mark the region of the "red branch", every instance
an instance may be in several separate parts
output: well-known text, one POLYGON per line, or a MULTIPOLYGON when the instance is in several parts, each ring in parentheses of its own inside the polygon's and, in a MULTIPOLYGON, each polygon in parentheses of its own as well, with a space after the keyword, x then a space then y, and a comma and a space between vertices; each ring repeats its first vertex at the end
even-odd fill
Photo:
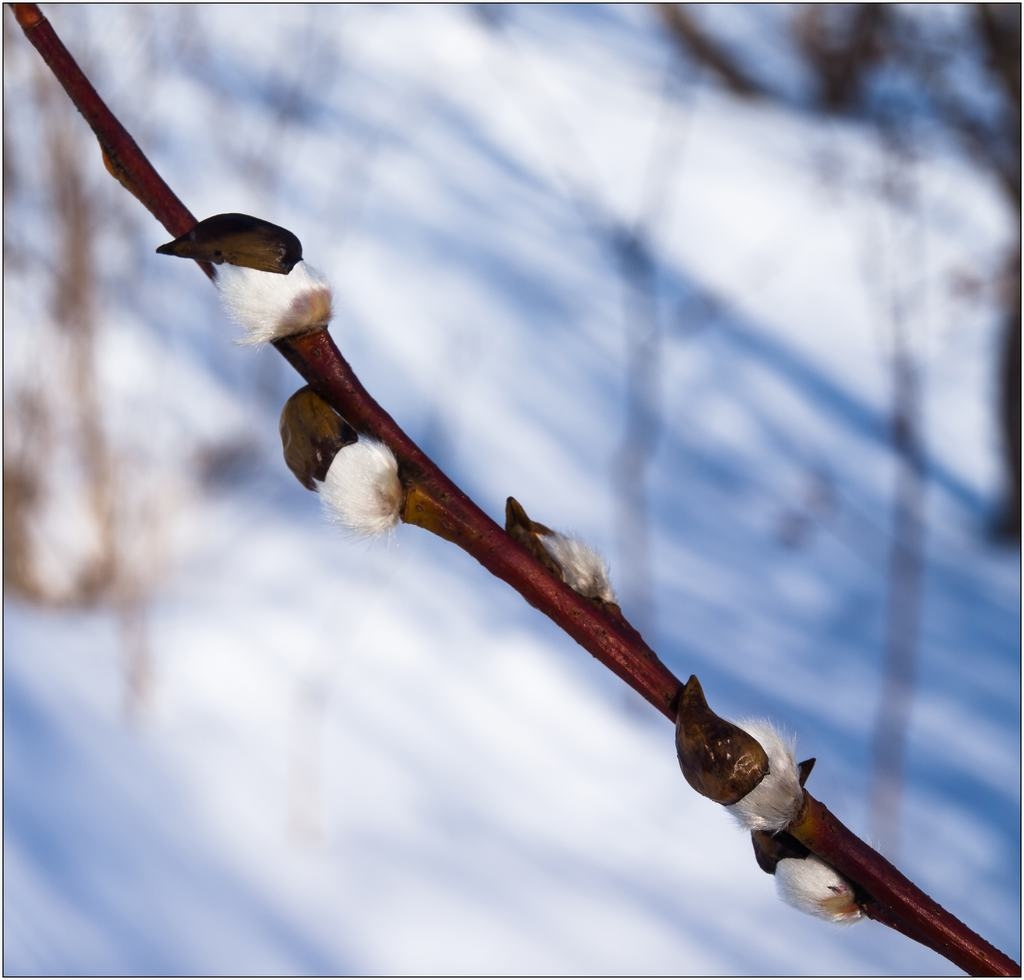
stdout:
MULTIPOLYGON (((175 237, 185 234, 196 224, 196 219, 161 177, 117 118, 113 115, 39 9, 35 3, 11 3, 15 17, 29 41, 33 44, 93 131, 99 143, 107 170, 146 207, 155 218, 175 237)), ((199 263, 211 280, 214 276, 212 267, 206 263, 199 263)))
MULTIPOLYGON (((680 683, 627 622, 613 612, 585 599, 557 580, 446 477, 362 386, 326 331, 280 340, 275 346, 310 385, 358 430, 381 439, 394 451, 407 486, 416 487, 417 523, 456 543, 553 621, 673 722, 680 683)), ((786 830, 856 884, 867 898, 865 913, 935 950, 971 974, 1020 976, 1020 967, 941 907, 835 818, 822 804, 808 795, 801 816, 786 830)), ((195 219, 166 184, 100 98, 35 4, 13 4, 15 17, 98 137, 108 170, 147 207, 175 238, 193 228, 195 219)), ((213 269, 203 266, 212 279, 213 269)))
POLYGON ((413 485, 437 506, 441 524, 431 524, 431 529, 464 549, 495 575, 504 580, 670 719, 675 720, 675 702, 682 684, 626 622, 590 602, 558 580, 467 497, 409 437, 364 388, 326 330, 277 341, 275 345, 312 388, 358 430, 386 442, 400 462, 404 483, 413 485))
POLYGON ((892 927, 932 949, 974 976, 1021 976, 1020 967, 1009 957, 993 946, 923 892, 881 855, 853 833, 822 804, 805 792, 805 805, 800 815, 786 830, 822 859, 833 866, 872 897, 865 910, 869 917, 892 927))

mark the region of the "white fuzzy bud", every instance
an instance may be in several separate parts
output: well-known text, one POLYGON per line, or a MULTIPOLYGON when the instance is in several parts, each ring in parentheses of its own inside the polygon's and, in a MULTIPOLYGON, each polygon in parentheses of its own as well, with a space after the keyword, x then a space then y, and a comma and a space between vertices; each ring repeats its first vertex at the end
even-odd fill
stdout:
POLYGON ((760 742, 768 758, 769 772, 753 790, 727 809, 746 829, 775 833, 783 829, 798 815, 804 800, 792 741, 784 738, 771 723, 762 720, 738 721, 738 726, 760 742))
POLYGON ((239 342, 247 344, 262 344, 327 325, 331 315, 331 289, 325 278, 305 262, 299 260, 287 275, 227 264, 218 267, 215 281, 227 314, 245 329, 247 335, 239 342))
POLYGON ((554 532, 550 534, 540 535, 538 539, 561 569, 566 583, 570 588, 587 598, 600 599, 608 603, 617 603, 617 598, 611 585, 606 561, 592 548, 577 538, 554 532))
POLYGON ((778 893, 782 900, 803 912, 840 924, 850 924, 858 920, 862 914, 856 902, 852 886, 829 865, 812 854, 804 858, 787 858, 779 861, 774 874, 778 893))
POLYGON ((391 450, 381 442, 366 438, 339 449, 324 479, 318 487, 323 505, 329 519, 356 534, 370 536, 389 532, 399 522, 404 493, 398 477, 397 462, 391 450))

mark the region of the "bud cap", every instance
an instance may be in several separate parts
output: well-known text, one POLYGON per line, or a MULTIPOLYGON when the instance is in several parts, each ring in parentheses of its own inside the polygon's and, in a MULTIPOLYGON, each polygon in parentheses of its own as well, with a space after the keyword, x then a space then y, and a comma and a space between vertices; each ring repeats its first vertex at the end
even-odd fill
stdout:
POLYGON ((325 480, 329 467, 340 449, 357 441, 357 432, 333 408, 306 385, 290 397, 283 407, 279 425, 284 458, 287 465, 303 486, 310 490, 316 490, 317 482, 325 480))
POLYGON ((755 738, 741 728, 715 714, 708 706, 700 684, 695 676, 691 676, 680 694, 676 730, 676 744, 679 763, 685 779, 696 792, 724 805, 734 804, 750 794, 766 776, 769 770, 768 756, 755 738))
POLYGON ((213 216, 197 223, 190 231, 176 239, 157 248, 158 253, 210 262, 219 265, 223 263, 279 274, 288 274, 302 258, 302 247, 298 238, 289 230, 253 216, 237 213, 227 213, 213 216))

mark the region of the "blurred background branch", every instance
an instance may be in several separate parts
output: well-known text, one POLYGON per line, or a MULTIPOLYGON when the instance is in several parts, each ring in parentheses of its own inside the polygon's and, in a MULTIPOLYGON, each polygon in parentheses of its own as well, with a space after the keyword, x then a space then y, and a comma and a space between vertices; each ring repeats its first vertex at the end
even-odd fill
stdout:
MULTIPOLYGON (((795 103, 807 111, 917 130, 923 128, 951 135, 1000 187, 1019 230, 1021 209, 1021 22, 1019 9, 1011 4, 980 3, 962 6, 953 18, 920 18, 908 6, 879 4, 812 4, 793 9, 783 20, 793 51, 810 83, 799 96, 752 80, 714 28, 712 12, 690 4, 659 5, 657 9, 684 58, 694 59, 737 95, 795 103), (976 80, 981 73, 989 78, 984 99, 978 99, 976 80)), ((1004 458, 1004 490, 993 519, 993 529, 999 536, 1020 542, 1020 246, 1019 237, 990 276, 1005 309, 992 402, 992 419, 1000 435, 1004 458)))

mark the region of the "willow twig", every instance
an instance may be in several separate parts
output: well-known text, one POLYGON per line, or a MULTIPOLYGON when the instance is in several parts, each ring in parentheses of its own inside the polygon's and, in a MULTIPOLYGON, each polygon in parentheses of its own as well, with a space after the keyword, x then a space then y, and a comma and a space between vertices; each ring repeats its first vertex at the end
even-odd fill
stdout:
MULTIPOLYGON (((591 603, 561 582, 469 499, 437 466, 366 391, 326 330, 275 341, 276 348, 323 399, 361 432, 386 442, 397 458, 408 493, 405 518, 453 542, 506 582, 674 723, 681 682, 657 657, 635 629, 611 608, 591 603)), ((786 831, 852 881, 866 897, 863 906, 867 914, 940 953, 965 970, 976 975, 1020 975, 1020 967, 936 903, 834 817, 822 804, 806 793, 803 810, 786 831)), ((16 18, 98 137, 108 170, 141 201, 171 234, 178 236, 190 230, 196 221, 165 183, 96 92, 35 4, 12 4, 16 18)))
MULTIPOLYGON (((176 237, 185 233, 195 225, 196 219, 161 177, 124 127, 108 108, 35 3, 16 3, 11 5, 18 23, 95 134, 100 146, 104 164, 109 173, 137 198, 164 227, 176 237)), ((211 265, 200 263, 211 280, 215 276, 211 265)))

